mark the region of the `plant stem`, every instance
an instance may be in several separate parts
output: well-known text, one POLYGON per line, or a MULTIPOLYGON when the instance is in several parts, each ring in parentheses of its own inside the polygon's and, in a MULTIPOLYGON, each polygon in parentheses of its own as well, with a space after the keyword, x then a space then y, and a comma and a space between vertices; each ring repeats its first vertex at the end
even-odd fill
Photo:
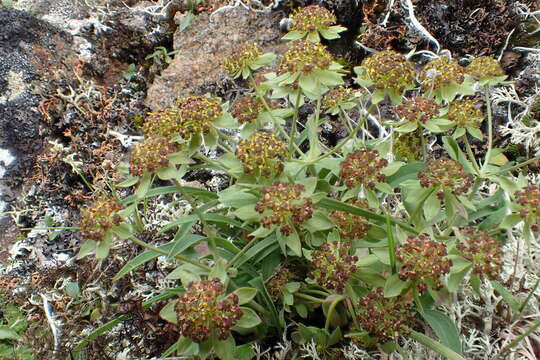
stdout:
POLYGON ((540 161, 540 156, 537 156, 521 163, 505 169, 501 170, 498 171, 490 175, 498 175, 502 174, 506 172, 513 171, 530 164, 535 162, 540 161))
POLYGON ((228 269, 231 266, 251 248, 259 239, 254 237, 254 238, 247 243, 229 262, 227 266, 228 269))
POLYGON ((526 331, 517 337, 507 345, 501 349, 499 353, 494 357, 491 359, 494 360, 502 359, 502 356, 514 347, 518 345, 524 338, 528 336, 532 333, 538 328, 540 327, 540 321, 538 321, 526 331))
MULTIPOLYGON (((129 239, 133 242, 149 250, 151 250, 166 256, 169 256, 169 252, 147 243, 139 239, 132 235, 129 239)), ((194 265, 208 271, 212 271, 210 267, 190 258, 180 255, 175 255, 176 260, 177 259, 194 265)))
POLYGON ((327 300, 318 298, 306 294, 300 293, 299 293, 298 292, 293 294, 294 296, 299 298, 317 303, 323 303, 327 300))
POLYGON ((488 149, 486 154, 484 163, 482 167, 482 173, 484 173, 489 163, 491 155, 493 144, 493 119, 492 115, 491 102, 489 94, 489 87, 487 84, 484 88, 484 94, 487 108, 488 128, 488 149))
POLYGON ((195 200, 189 193, 185 191, 182 185, 176 179, 172 179, 178 191, 182 197, 186 199, 191 206, 193 211, 199 219, 201 223, 203 230, 206 234, 209 239, 209 243, 213 258, 216 260, 218 259, 217 249, 215 241, 215 237, 216 235, 214 229, 210 228, 204 217, 204 215, 200 209, 196 205, 195 200))
POLYGON ((298 91, 296 98, 294 111, 293 118, 291 126, 291 134, 289 140, 288 138, 289 144, 288 148, 289 150, 289 154, 288 156, 289 160, 293 157, 293 153, 294 149, 293 146, 293 142, 295 145, 295 140, 297 128, 297 123, 299 115, 299 110, 300 106, 299 105, 301 93, 301 91, 298 91))
POLYGON ((466 146, 466 150, 469 157, 472 163, 474 168, 478 175, 480 175, 480 169, 473 152, 468 139, 467 134, 465 134, 464 137, 464 141, 466 146))
POLYGON ((394 238, 392 228, 390 215, 386 214, 386 221, 388 245, 389 256, 392 273, 393 274, 397 273, 396 261, 395 248, 394 238))
POLYGON ((340 302, 346 299, 346 297, 342 295, 333 300, 329 307, 325 323, 325 330, 328 331, 330 326, 331 318, 335 309, 335 308, 338 304, 340 302))

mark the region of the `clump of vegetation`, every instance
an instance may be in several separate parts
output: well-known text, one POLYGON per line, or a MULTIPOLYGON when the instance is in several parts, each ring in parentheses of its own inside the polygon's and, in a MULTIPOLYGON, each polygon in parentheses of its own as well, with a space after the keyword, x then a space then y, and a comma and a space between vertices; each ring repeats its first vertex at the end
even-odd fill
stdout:
POLYGON ((379 346, 386 352, 402 351, 400 337, 409 337, 450 359, 464 359, 454 322, 438 306, 452 300, 452 294, 469 283, 480 297, 481 281, 495 281, 502 267, 502 245, 516 238, 505 235, 519 228, 526 241, 533 241, 538 228, 540 190, 519 172, 535 158, 522 163, 496 163, 492 160, 503 150, 493 148, 493 124, 488 90, 505 79, 494 59, 475 59, 466 70, 450 57, 439 56, 417 71, 405 56, 388 50, 372 55, 355 69, 356 81, 364 90, 345 86, 344 77, 348 75, 319 40, 340 37, 332 13, 310 6, 294 15, 289 47, 277 61, 277 72, 266 72, 262 80, 253 73, 273 63, 278 56, 264 53, 254 44, 243 45, 223 63, 230 77, 248 80, 253 91, 232 106, 213 96, 192 96, 179 100, 173 107, 148 115, 142 128, 148 139, 138 145, 120 183, 112 187, 111 200, 98 201, 84 212, 81 235, 85 240, 78 257, 95 254, 103 260, 116 241, 128 240, 145 249, 145 253, 125 265, 115 280, 162 255, 178 266, 168 277, 179 282, 148 303, 167 300, 159 315, 178 327, 178 339, 164 354, 198 358, 253 359, 252 344, 273 342, 288 331, 299 344, 317 343, 317 348, 331 359, 342 345, 352 343, 366 349, 379 346), (171 193, 188 202, 193 213, 163 225, 162 233, 176 232, 169 243, 159 246, 140 236, 148 198, 171 193), (216 193, 187 186, 182 178, 191 171, 203 168, 220 171, 228 178, 228 187, 216 193), (319 129, 329 118, 342 123, 349 136, 330 149, 321 141, 319 129), (467 133, 486 141, 487 151, 481 160, 472 153, 467 133), (437 138, 445 152, 442 158, 430 159, 427 138, 437 138), (391 103, 398 119, 387 121, 377 117, 381 105, 391 103), (420 321, 436 330, 437 341, 418 331, 420 321), (368 117, 382 128, 380 137, 369 136, 368 117), (485 96, 486 116, 471 96, 479 92, 485 96), (116 189, 133 187, 133 194, 122 198, 116 189), (315 110, 305 118, 301 114, 300 107, 306 104, 315 110), (489 131, 486 137, 477 130, 484 120, 489 131), (401 137, 384 136, 394 131, 401 137), (218 155, 210 158, 208 148, 218 155))

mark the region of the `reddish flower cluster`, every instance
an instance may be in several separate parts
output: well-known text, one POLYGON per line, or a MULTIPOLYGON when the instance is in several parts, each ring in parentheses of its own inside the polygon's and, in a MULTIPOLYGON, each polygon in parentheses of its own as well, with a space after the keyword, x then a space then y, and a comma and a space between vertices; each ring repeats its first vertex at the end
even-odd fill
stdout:
POLYGON ((100 241, 104 240, 106 231, 109 229, 122 223, 122 218, 118 215, 118 211, 122 210, 122 205, 116 201, 111 199, 96 202, 90 207, 86 208, 81 211, 81 221, 80 225, 81 229, 81 237, 95 241, 100 241))
POLYGON ((219 279, 215 278, 211 280, 196 282, 191 282, 188 286, 186 291, 179 297, 175 308, 181 335, 189 338, 198 343, 206 341, 214 330, 219 339, 224 340, 230 335, 231 329, 242 316, 243 313, 239 306, 239 299, 237 295, 233 293, 225 297, 221 296, 225 293, 225 288, 219 279))
MULTIPOLYGON (((365 237, 371 226, 367 218, 343 211, 337 210, 332 213, 330 217, 335 224, 340 234, 341 238, 345 238, 351 240, 365 237)), ((348 202, 350 205, 365 209, 370 209, 366 200, 356 200, 348 202)))
POLYGON ((465 69, 459 65, 456 60, 445 57, 440 57, 428 63, 422 70, 419 75, 419 79, 424 89, 433 89, 435 90, 452 85, 452 83, 461 84, 464 80, 465 69))
POLYGON ((283 160, 287 157, 288 153, 286 146, 283 142, 273 135, 262 132, 257 132, 247 139, 242 140, 239 144, 236 155, 241 162, 246 173, 268 177, 272 175, 279 174, 283 169, 283 160))
POLYGON ((392 297, 390 298, 384 297, 383 290, 380 288, 361 298, 359 303, 360 311, 358 315, 358 321, 362 328, 372 336, 377 338, 379 343, 384 343, 396 339, 399 335, 403 335, 409 332, 408 324, 410 323, 413 317, 412 312, 412 304, 401 297, 392 297))
POLYGON ((269 228, 273 225, 281 225, 280 230, 283 234, 288 235, 293 231, 289 223, 296 225, 300 225, 312 217, 313 211, 312 201, 308 198, 300 196, 305 190, 303 185, 287 183, 278 181, 272 185, 263 188, 261 201, 257 202, 255 209, 259 214, 263 215, 261 222, 265 228, 269 228))
POLYGON ((186 140, 190 139, 193 135, 201 134, 207 134, 211 127, 210 123, 222 115, 222 111, 220 101, 216 98, 209 98, 202 96, 191 96, 178 100, 176 106, 150 114, 143 126, 144 134, 151 137, 164 137, 169 138, 177 134, 186 140))
POLYGON ((376 53, 366 58, 363 62, 361 66, 365 71, 366 78, 372 81, 376 89, 384 89, 389 88, 400 92, 406 88, 415 84, 415 73, 413 64, 402 55, 394 51, 388 50, 376 53))
POLYGON ((179 149, 178 145, 165 138, 155 138, 151 137, 146 139, 140 143, 136 145, 133 153, 130 159, 130 174, 141 177, 146 173, 154 173, 161 167, 166 167, 170 164, 167 156, 178 151, 179 149))
POLYGON ((454 101, 449 105, 449 109, 447 114, 447 118, 451 121, 455 123, 457 127, 464 128, 471 127, 476 128, 480 128, 480 125, 484 117, 480 106, 476 103, 471 100, 463 100, 459 101, 454 101))
POLYGON ((260 113, 264 111, 264 105, 259 98, 251 95, 244 95, 235 101, 231 109, 231 113, 233 117, 237 119, 240 124, 249 123, 253 121, 258 117, 260 113))
POLYGON ((340 176, 344 181, 347 187, 351 189, 360 183, 369 189, 375 189, 375 184, 378 182, 382 182, 386 181, 386 176, 379 171, 388 165, 387 160, 379 158, 379 152, 376 150, 372 150, 364 148, 348 154, 347 157, 340 164, 340 176))
POLYGON ((473 59, 470 64, 466 68, 466 72, 475 78, 478 79, 490 78, 504 76, 505 74, 499 62, 493 58, 489 56, 480 56, 473 59))
POLYGON ((412 281, 416 284, 418 291, 425 291, 429 284, 435 290, 440 290, 443 286, 440 278, 449 272, 452 264, 451 260, 445 258, 447 255, 447 250, 444 243, 432 240, 428 234, 422 234, 417 236, 409 236, 404 244, 397 249, 396 253, 396 257, 402 264, 399 274, 399 278, 403 281, 412 281))
POLYGON ((336 23, 336 17, 327 9, 318 5, 311 5, 302 8, 296 12, 292 17, 292 24, 290 28, 291 31, 297 31, 302 33, 307 32, 312 32, 324 30, 336 23))
POLYGON ((281 297, 283 293, 282 287, 293 280, 297 277, 287 268, 283 266, 279 271, 272 275, 272 277, 268 280, 266 284, 266 288, 269 294, 273 301, 278 301, 281 297))
POLYGON ((465 242, 461 242, 456 245, 457 249, 461 252, 462 256, 473 264, 473 273, 481 276, 484 275, 490 279, 496 279, 501 270, 503 262, 502 245, 499 241, 494 238, 489 236, 487 232, 477 230, 473 228, 467 228, 461 231, 462 235, 466 238, 465 242))
MULTIPOLYGON (((540 187, 530 186, 525 187, 523 191, 519 191, 515 193, 516 202, 521 205, 520 214, 523 216, 530 216, 540 220, 540 187)), ((537 224, 532 224, 531 230, 535 232, 540 232, 540 226, 537 224)))
POLYGON ((434 101, 420 96, 411 99, 405 102, 401 105, 395 107, 394 111, 400 119, 404 119, 410 122, 416 122, 425 123, 429 120, 438 117, 441 106, 434 101))
POLYGON ((346 284, 351 276, 358 269, 355 264, 358 260, 358 257, 349 255, 351 244, 348 242, 342 242, 335 241, 331 243, 325 243, 317 250, 312 253, 313 263, 313 269, 309 275, 321 286, 340 293, 344 290, 346 284))
POLYGON ((419 171, 418 176, 421 187, 434 187, 438 189, 437 195, 439 199, 443 199, 445 190, 451 191, 452 194, 459 195, 466 193, 469 189, 472 183, 473 175, 465 173, 461 164, 449 158, 441 158, 429 161, 427 168, 419 171))
POLYGON ((333 60, 332 56, 323 45, 305 40, 300 40, 293 43, 285 53, 280 62, 280 72, 283 73, 287 72, 292 74, 295 73, 300 72, 304 74, 309 74, 315 69, 327 69, 332 64, 333 60))

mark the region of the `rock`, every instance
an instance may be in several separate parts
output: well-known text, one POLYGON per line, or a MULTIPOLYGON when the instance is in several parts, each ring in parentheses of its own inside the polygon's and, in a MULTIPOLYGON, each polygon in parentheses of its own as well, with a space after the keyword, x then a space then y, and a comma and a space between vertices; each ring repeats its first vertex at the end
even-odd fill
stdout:
POLYGON ((71 36, 49 24, 21 11, 0 7, 0 59, 0 147, 9 151, 11 155, 18 159, 8 170, 6 175, 14 171, 31 168, 33 156, 42 149, 42 133, 45 132, 43 118, 38 108, 43 95, 51 91, 51 85, 63 77, 70 78, 66 75, 76 65, 78 60, 77 53, 72 49, 73 41, 71 36))
POLYGON ((228 56, 234 47, 246 41, 258 43, 263 52, 278 51, 285 46, 280 41, 279 21, 284 15, 278 12, 264 13, 255 13, 239 7, 216 13, 211 19, 209 13, 202 13, 197 16, 192 24, 183 32, 177 32, 174 37, 174 50, 178 51, 169 67, 162 72, 161 76, 157 77, 148 90, 146 104, 154 111, 172 105, 173 101, 180 97, 192 94, 203 93, 215 87, 221 87, 226 77, 222 66, 224 58, 228 56))

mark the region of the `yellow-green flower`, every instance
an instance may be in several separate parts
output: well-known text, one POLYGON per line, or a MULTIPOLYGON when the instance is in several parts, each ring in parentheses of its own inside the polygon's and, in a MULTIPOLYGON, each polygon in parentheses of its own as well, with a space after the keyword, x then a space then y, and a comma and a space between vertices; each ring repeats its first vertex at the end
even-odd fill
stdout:
POLYGON ((402 55, 391 50, 376 53, 368 57, 363 61, 362 65, 354 69, 358 76, 355 82, 367 87, 373 86, 375 90, 372 97, 374 104, 382 101, 385 95, 389 95, 393 103, 400 103, 402 92, 415 86, 415 73, 413 64, 402 55))
POLYGON ((270 53, 263 54, 256 43, 244 43, 234 48, 229 56, 225 59, 224 66, 226 70, 232 78, 237 78, 241 76, 245 80, 250 76, 251 72, 269 64, 275 59, 275 55, 270 53))
POLYGON ((480 56, 473 59, 469 65, 465 69, 466 73, 474 78, 482 85, 495 85, 505 80, 507 76, 505 74, 499 62, 493 58, 489 56, 480 56))
POLYGON ((300 9, 292 15, 292 24, 290 28, 290 32, 282 38, 286 40, 297 40, 306 37, 309 41, 316 42, 320 41, 319 33, 324 38, 329 40, 339 38, 339 33, 346 30, 346 28, 339 26, 331 26, 336 23, 336 17, 331 11, 319 5, 311 5, 300 9))

